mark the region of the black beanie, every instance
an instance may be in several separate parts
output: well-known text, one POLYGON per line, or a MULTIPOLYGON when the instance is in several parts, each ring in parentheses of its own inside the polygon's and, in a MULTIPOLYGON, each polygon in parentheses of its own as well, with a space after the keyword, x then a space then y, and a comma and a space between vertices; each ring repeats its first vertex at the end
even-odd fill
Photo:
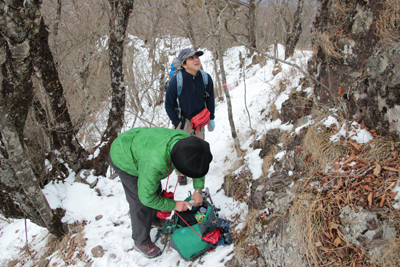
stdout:
POLYGON ((212 155, 210 151, 209 143, 199 138, 194 136, 189 136, 191 137, 184 138, 178 141, 174 146, 171 152, 171 159, 173 164, 178 171, 183 174, 191 178, 200 178, 206 175, 209 169, 209 165, 212 160, 212 155))

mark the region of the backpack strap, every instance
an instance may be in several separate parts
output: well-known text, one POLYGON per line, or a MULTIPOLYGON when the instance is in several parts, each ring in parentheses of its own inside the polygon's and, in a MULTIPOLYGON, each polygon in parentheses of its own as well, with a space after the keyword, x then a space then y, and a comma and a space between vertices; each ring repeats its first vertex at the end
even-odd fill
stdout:
MULTIPOLYGON (((183 84, 183 76, 181 71, 177 71, 176 75, 177 85, 177 103, 178 107, 177 108, 178 118, 181 119, 182 119, 182 117, 188 118, 191 116, 183 116, 182 112, 180 107, 179 96, 182 90, 183 84)), ((202 76, 205 89, 205 108, 206 106, 206 102, 210 95, 209 94, 206 90, 208 83, 208 75, 204 70, 200 70, 200 72, 202 76)), ((186 120, 184 120, 182 124, 181 129, 183 129, 184 125, 184 124, 186 120)))
POLYGON ((200 71, 202 75, 205 88, 205 90, 208 84, 208 75, 205 71, 201 70, 200 71))

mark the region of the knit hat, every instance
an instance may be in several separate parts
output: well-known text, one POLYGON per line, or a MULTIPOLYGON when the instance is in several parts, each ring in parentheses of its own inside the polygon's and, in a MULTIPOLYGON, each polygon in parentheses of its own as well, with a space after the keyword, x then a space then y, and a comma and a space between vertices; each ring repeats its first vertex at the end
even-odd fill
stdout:
POLYGON ((182 63, 187 60, 187 59, 195 54, 199 56, 202 56, 204 54, 203 51, 196 51, 192 49, 188 48, 181 50, 177 58, 182 63))
POLYGON ((178 141, 174 146, 171 152, 171 159, 173 164, 178 171, 187 176, 193 178, 200 178, 204 176, 208 173, 209 167, 213 157, 210 151, 209 143, 199 138, 194 136, 189 136, 191 137, 184 138, 178 141))

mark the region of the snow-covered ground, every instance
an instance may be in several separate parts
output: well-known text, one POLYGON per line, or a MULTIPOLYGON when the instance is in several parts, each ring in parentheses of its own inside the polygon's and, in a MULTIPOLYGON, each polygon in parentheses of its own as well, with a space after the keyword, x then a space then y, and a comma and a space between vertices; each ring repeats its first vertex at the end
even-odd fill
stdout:
MULTIPOLYGON (((94 189, 85 184, 74 182, 76 173, 72 173, 63 183, 49 184, 42 190, 52 208, 61 207, 67 211, 63 221, 71 224, 78 222, 86 224, 82 232, 86 241, 86 246, 77 249, 71 255, 56 253, 47 256, 50 266, 86 266, 80 259, 79 251, 84 252, 87 260, 91 258, 92 266, 108 267, 113 266, 121 267, 126 266, 224 266, 233 256, 234 245, 217 247, 200 258, 193 261, 183 261, 177 252, 170 248, 166 249, 161 256, 149 260, 133 249, 128 204, 119 178, 110 179, 110 172, 104 177, 97 177, 92 174, 86 179, 90 182, 99 181, 94 189), (103 247, 105 254, 98 258, 93 257, 91 249, 99 245, 103 247), (63 260, 67 259, 76 261, 68 264, 63 260), (102 214, 102 219, 95 218, 102 214)), ((258 155, 260 151, 248 147, 251 143, 271 129, 278 128, 295 131, 294 126, 264 118, 272 104, 279 110, 293 88, 300 90, 299 81, 302 75, 291 67, 283 64, 281 72, 273 76, 274 61, 269 59, 263 67, 257 64, 245 69, 245 80, 243 74, 243 70, 240 66, 239 53, 246 55, 245 47, 235 47, 228 50, 224 56, 225 67, 227 74, 227 84, 230 90, 234 121, 242 149, 246 152, 245 161, 255 180, 260 177, 262 160, 258 155), (279 82, 285 80, 286 90, 277 95, 279 82)), ((210 191, 213 202, 221 209, 219 216, 232 222, 231 230, 239 229, 244 226, 242 223, 247 213, 247 205, 226 196, 224 190, 220 190, 224 175, 235 171, 234 167, 237 160, 228 119, 227 106, 225 101, 216 103, 215 119, 216 129, 212 132, 206 132, 206 139, 210 144, 213 157, 209 172, 206 176, 206 186, 210 191)), ((8 261, 15 260, 17 266, 37 266, 36 262, 21 254, 21 250, 25 246, 27 237, 32 254, 38 256, 43 255, 44 248, 49 236, 46 230, 28 221, 25 229, 25 220, 7 220, 0 218, 0 266, 5 266, 8 261)), ((312 52, 297 51, 290 61, 304 67, 312 52)), ((164 125, 168 118, 162 105, 151 112, 157 113, 152 122, 163 122, 158 126, 169 127, 173 125, 164 125)), ((191 179, 187 185, 178 187, 174 198, 181 201, 188 196, 188 191, 193 191, 191 179)), ((207 50, 201 58, 204 69, 213 76, 212 53, 207 50)), ((353 133, 353 138, 364 138, 360 142, 364 143, 372 138, 367 132, 353 133)), ((133 127, 133 116, 127 115, 126 126, 123 131, 133 127)), ((169 184, 175 186, 177 179, 176 173, 171 173, 169 184)), ((279 56, 283 59, 284 52, 283 47, 279 45, 279 56)), ((326 120, 327 125, 336 123, 332 117, 326 120)), ((151 234, 153 241, 157 230, 152 229, 151 234)), ((246 66, 251 65, 251 58, 246 58, 246 66)), ((155 245, 163 247, 159 239, 155 245)), ((142 126, 139 121, 134 126, 142 126)))

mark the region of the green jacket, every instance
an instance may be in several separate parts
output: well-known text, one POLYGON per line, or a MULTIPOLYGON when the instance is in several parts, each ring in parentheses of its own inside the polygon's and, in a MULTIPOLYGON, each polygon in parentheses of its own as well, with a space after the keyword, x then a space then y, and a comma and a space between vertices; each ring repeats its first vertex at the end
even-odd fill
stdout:
MULTIPOLYGON (((121 134, 113 141, 110 151, 110 155, 113 162, 117 167, 131 175, 138 177, 138 190, 139 198, 143 205, 159 210, 167 210, 172 211, 175 206, 174 200, 162 197, 156 193, 159 186, 160 181, 168 177, 171 161, 170 154, 174 145, 181 139, 190 136, 186 132, 178 130, 156 127, 154 128, 134 128, 121 134)), ((204 177, 193 179, 193 185, 194 189, 204 189, 204 177)), ((171 173, 175 168, 172 164, 171 173)))

